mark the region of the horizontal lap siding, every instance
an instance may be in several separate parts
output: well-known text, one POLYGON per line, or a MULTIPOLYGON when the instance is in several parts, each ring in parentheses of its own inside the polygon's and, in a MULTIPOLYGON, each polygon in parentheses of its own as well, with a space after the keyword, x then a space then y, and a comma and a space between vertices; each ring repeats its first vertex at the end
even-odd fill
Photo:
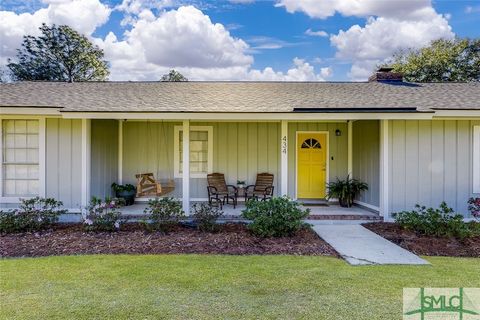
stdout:
POLYGON ((118 120, 91 120, 91 195, 102 198, 108 197, 112 196, 111 183, 117 182, 118 176, 118 120))
POLYGON ((288 195, 292 198, 296 196, 296 132, 301 131, 329 131, 329 181, 334 181, 337 177, 341 179, 345 178, 348 173, 348 138, 347 123, 324 123, 302 122, 288 122, 288 139, 289 143, 288 154, 288 195), (338 129, 342 131, 341 136, 336 136, 334 132, 338 129))
POLYGON ((55 198, 63 202, 65 208, 81 208, 81 120, 53 119, 46 119, 46 196, 55 198))
POLYGON ((373 120, 366 121, 355 121, 353 124, 353 176, 354 178, 367 183, 369 188, 367 191, 361 193, 357 200, 378 207, 379 205, 379 182, 380 184, 379 169, 380 154, 379 145, 380 140, 379 133, 379 121, 373 120))
POLYGON ((467 201, 472 194, 472 146, 473 126, 480 124, 480 121, 457 120, 407 121, 396 120, 391 122, 390 131, 390 203, 392 212, 412 209, 417 203, 422 205, 436 207, 443 201, 460 213, 468 216, 467 201))

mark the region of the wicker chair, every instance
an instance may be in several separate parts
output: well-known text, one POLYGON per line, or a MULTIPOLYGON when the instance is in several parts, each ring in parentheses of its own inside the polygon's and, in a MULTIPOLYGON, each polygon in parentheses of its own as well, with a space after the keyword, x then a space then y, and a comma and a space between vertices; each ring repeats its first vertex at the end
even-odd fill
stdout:
POLYGON ((222 208, 225 203, 229 204, 229 200, 233 200, 233 207, 235 208, 237 204, 238 191, 236 187, 232 185, 227 185, 225 179, 224 174, 220 173, 212 173, 207 175, 207 179, 208 185, 207 187, 209 204, 212 205, 214 202, 222 208))
POLYGON ((257 175, 255 185, 250 185, 245 188, 245 203, 250 199, 256 199, 265 200, 270 198, 273 196, 274 188, 273 183, 274 179, 274 175, 269 173, 261 173, 257 175))

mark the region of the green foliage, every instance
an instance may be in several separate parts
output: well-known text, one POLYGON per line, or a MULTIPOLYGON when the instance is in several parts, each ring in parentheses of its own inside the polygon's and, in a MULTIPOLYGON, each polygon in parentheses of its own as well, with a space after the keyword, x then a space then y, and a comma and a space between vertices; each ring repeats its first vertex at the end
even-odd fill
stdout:
POLYGON ((368 184, 367 184, 356 179, 351 179, 349 176, 344 180, 337 179, 335 182, 331 182, 327 184, 327 199, 338 198, 341 206, 347 207, 351 207, 355 198, 359 193, 363 191, 368 190, 368 184))
POLYGON ((100 199, 93 196, 90 202, 86 209, 87 211, 83 216, 83 226, 86 231, 110 231, 108 232, 119 230, 121 225, 124 221, 121 216, 120 212, 118 209, 123 206, 123 199, 112 199, 106 198, 104 202, 100 199))
POLYGON ((58 222, 59 216, 66 213, 68 210, 60 209, 63 203, 52 198, 44 198, 37 197, 30 199, 22 199, 20 208, 7 211, 0 211, 0 232, 4 233, 23 232, 32 232, 42 230, 51 227, 54 223, 58 222))
POLYGON ((267 200, 260 201, 255 199, 250 200, 246 204, 246 209, 242 211, 242 217, 253 221, 247 226, 255 235, 263 237, 276 237, 291 236, 305 225, 302 220, 306 218, 310 214, 310 210, 308 209, 303 210, 298 202, 290 200, 288 197, 274 197, 267 200))
POLYGON ((17 62, 13 62, 9 59, 8 67, 14 80, 25 81, 43 80, 56 81, 101 81, 106 80, 109 74, 107 62, 103 60, 104 55, 103 50, 92 44, 85 36, 80 34, 69 26, 63 25, 59 26, 42 24, 40 28, 41 36, 24 36, 23 42, 17 54, 17 62))
POLYGON ((476 219, 480 219, 480 198, 473 198, 473 197, 469 199, 467 203, 469 204, 468 208, 472 216, 476 219))
POLYGON ((416 205, 415 210, 409 211, 405 211, 392 214, 396 222, 406 229, 411 230, 423 235, 441 237, 456 237, 461 239, 477 235, 480 235, 480 231, 476 223, 464 223, 462 215, 454 213, 454 209, 447 207, 449 206, 443 201, 438 209, 431 208, 427 208, 424 206, 416 205))
POLYGON ((160 81, 165 82, 185 82, 189 80, 179 72, 173 69, 171 70, 170 70, 168 74, 165 74, 162 76, 160 81))
POLYGON ((120 185, 114 182, 111 186, 112 190, 116 193, 127 192, 131 192, 136 190, 136 188, 134 185, 130 184, 120 185))
POLYGON ((172 226, 177 225, 180 220, 186 216, 182 208, 181 202, 172 198, 164 198, 160 199, 156 198, 157 199, 149 200, 147 209, 145 208, 144 212, 147 216, 145 223, 148 229, 153 230, 158 230, 162 232, 168 232, 172 226))
POLYGON ((417 50, 413 49, 399 51, 394 55, 392 63, 388 63, 389 66, 393 67, 395 72, 402 72, 405 80, 415 82, 431 82, 454 81, 480 81, 480 39, 459 39, 449 40, 441 39, 432 42, 429 46, 417 50))
POLYGON ((213 207, 207 203, 197 203, 193 205, 193 220, 199 230, 207 232, 213 232, 217 230, 217 226, 216 221, 223 213, 219 208, 213 207))

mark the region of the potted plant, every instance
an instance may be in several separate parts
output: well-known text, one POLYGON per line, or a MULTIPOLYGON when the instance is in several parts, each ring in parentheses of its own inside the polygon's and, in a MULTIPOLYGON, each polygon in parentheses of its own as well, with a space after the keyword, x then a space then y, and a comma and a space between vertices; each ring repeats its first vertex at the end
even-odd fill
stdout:
POLYGON ((114 182, 111 186, 112 190, 114 191, 115 195, 117 198, 121 198, 125 200, 125 204, 126 206, 134 204, 136 189, 134 185, 130 184, 121 185, 114 182))
POLYGON ((237 180, 237 187, 240 188, 244 188, 246 184, 247 183, 243 180, 237 180))
POLYGON ((345 180, 341 180, 337 178, 337 181, 328 183, 327 186, 327 199, 331 199, 335 198, 338 199, 340 206, 345 207, 351 207, 356 196, 362 191, 368 190, 368 184, 355 179, 351 179, 348 175, 345 180))

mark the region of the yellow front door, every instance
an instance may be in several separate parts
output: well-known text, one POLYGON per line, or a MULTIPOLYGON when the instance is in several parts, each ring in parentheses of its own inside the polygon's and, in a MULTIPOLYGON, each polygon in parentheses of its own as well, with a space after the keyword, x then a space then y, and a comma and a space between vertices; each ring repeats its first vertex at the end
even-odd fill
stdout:
POLYGON ((297 136, 297 198, 315 199, 316 198, 325 198, 326 194, 326 177, 327 155, 327 133, 313 133, 299 133, 297 136))

